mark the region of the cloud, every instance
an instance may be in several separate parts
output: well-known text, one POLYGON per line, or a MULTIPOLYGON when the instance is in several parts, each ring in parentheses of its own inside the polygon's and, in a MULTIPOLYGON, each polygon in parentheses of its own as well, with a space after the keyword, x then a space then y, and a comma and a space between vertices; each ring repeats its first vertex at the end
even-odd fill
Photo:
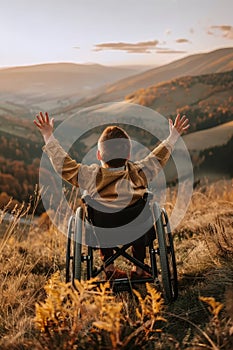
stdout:
MULTIPOLYGON (((152 40, 154 41, 149 41, 134 43, 116 42, 118 43, 106 43, 96 44, 93 50, 94 51, 115 50, 124 51, 128 53, 141 53, 145 54, 150 53, 173 54, 185 53, 188 51, 181 50, 177 50, 164 47, 158 47, 159 41, 157 40, 152 40)), ((179 40, 183 40, 179 42, 190 42, 186 39, 177 39, 179 40)), ((160 43, 160 45, 164 45, 167 43, 165 42, 160 43)))
POLYGON ((176 39, 176 43, 190 43, 190 41, 188 39, 184 38, 178 38, 180 39, 176 39))
POLYGON ((223 31, 230 31, 232 28, 232 26, 228 25, 223 25, 219 26, 215 25, 216 26, 211 26, 211 28, 215 29, 219 29, 223 31))
POLYGON ((183 50, 179 50, 167 49, 168 48, 162 49, 163 48, 156 50, 156 53, 163 54, 173 54, 182 53, 186 53, 188 52, 183 50))
POLYGON ((126 51, 124 52, 131 53, 150 53, 155 50, 159 42, 158 40, 152 40, 154 41, 149 41, 134 43, 116 42, 118 43, 106 43, 96 44, 94 49, 92 50, 94 51, 113 50, 126 51))
POLYGON ((208 28, 207 33, 209 35, 216 35, 216 31, 218 32, 220 31, 222 35, 222 37, 232 40, 233 40, 233 27, 230 25, 213 25, 208 28))

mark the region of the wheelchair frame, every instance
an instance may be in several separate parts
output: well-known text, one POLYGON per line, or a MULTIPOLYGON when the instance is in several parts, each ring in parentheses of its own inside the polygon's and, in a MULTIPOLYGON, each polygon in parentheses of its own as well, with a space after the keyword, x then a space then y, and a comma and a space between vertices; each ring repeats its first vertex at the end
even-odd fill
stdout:
MULTIPOLYGON (((150 241, 149 246, 150 266, 143 263, 127 253, 126 251, 132 244, 132 242, 119 247, 119 246, 113 248, 115 252, 101 267, 97 268, 93 267, 93 250, 97 248, 87 246, 87 254, 82 253, 83 248, 82 244, 83 226, 83 208, 79 207, 76 211, 75 215, 71 216, 68 223, 67 249, 66 252, 66 282, 71 282, 75 287, 75 279, 81 280, 82 274, 82 264, 86 262, 86 280, 97 276, 104 270, 104 266, 107 266, 112 263, 120 256, 122 256, 145 271, 151 274, 152 278, 144 278, 132 280, 125 278, 110 280, 111 286, 117 290, 128 290, 131 284, 145 283, 149 282, 161 287, 165 301, 169 303, 176 300, 178 296, 178 287, 176 261, 172 235, 168 217, 165 208, 160 208, 157 202, 150 203, 150 208, 153 219, 155 234, 155 239, 150 241)), ((95 282, 98 284, 107 282, 105 280, 95 282)))

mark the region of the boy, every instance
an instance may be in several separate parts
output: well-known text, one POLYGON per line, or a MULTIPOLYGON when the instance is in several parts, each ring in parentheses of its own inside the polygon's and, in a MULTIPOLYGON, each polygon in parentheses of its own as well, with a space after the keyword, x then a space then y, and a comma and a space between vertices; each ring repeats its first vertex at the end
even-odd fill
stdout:
MULTIPOLYGON (((117 126, 110 126, 105 129, 98 140, 97 158, 101 164, 84 165, 72 160, 69 156, 63 149, 53 135, 54 123, 54 118, 50 119, 47 112, 44 115, 41 111, 36 117, 35 124, 39 129, 44 139, 45 145, 42 150, 46 152, 56 171, 61 174, 62 178, 74 186, 79 187, 87 191, 92 198, 96 199, 101 203, 114 208, 123 208, 127 205, 133 205, 141 198, 147 190, 148 182, 152 180, 166 163, 177 140, 181 134, 189 128, 189 122, 186 116, 177 115, 174 124, 169 118, 169 125, 170 133, 167 139, 160 144, 146 157, 140 161, 134 163, 129 161, 131 148, 130 136, 121 128, 117 126), (119 187, 119 183, 124 185, 119 187)), ((134 257, 144 263, 146 249, 140 238, 132 245, 132 252, 134 257)), ((105 273, 107 278, 123 278, 128 276, 124 271, 117 269, 112 264, 105 267, 105 273)), ((140 278, 149 277, 147 273, 136 265, 131 273, 131 278, 140 278)), ((113 253, 113 248, 101 248, 100 251, 103 262, 107 260, 113 253)))

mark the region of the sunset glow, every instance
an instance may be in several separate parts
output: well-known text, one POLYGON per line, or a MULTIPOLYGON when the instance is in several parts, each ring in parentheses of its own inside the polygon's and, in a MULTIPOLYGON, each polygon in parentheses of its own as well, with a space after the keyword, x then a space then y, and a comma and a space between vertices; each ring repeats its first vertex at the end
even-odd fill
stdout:
POLYGON ((29 0, 9 0, 1 3, 0 20, 0 40, 1 46, 0 67, 20 65, 26 65, 50 62, 70 62, 81 63, 92 62, 109 65, 131 64, 160 65, 191 54, 209 51, 222 47, 231 47, 233 42, 233 25, 232 20, 233 4, 231 0, 147 0, 143 1, 133 0, 98 0, 51 0, 38 2, 29 0))

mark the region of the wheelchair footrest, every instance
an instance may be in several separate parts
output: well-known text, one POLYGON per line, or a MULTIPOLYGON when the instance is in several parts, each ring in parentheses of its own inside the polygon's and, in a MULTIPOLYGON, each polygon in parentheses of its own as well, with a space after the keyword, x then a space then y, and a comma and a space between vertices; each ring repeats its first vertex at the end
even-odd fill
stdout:
POLYGON ((122 279, 118 279, 108 280, 110 281, 104 280, 96 281, 95 283, 99 285, 100 284, 107 283, 105 282, 110 282, 111 287, 116 285, 120 285, 124 286, 129 285, 129 286, 133 284, 137 284, 152 283, 156 283, 154 279, 152 278, 146 278, 136 279, 120 278, 122 279))
POLYGON ((132 292, 133 286, 133 285, 140 284, 150 283, 154 283, 154 279, 153 278, 149 278, 145 279, 145 278, 143 279, 132 280, 126 279, 120 279, 112 281, 112 288, 113 292, 117 293, 118 292, 124 292, 122 291, 132 292))

